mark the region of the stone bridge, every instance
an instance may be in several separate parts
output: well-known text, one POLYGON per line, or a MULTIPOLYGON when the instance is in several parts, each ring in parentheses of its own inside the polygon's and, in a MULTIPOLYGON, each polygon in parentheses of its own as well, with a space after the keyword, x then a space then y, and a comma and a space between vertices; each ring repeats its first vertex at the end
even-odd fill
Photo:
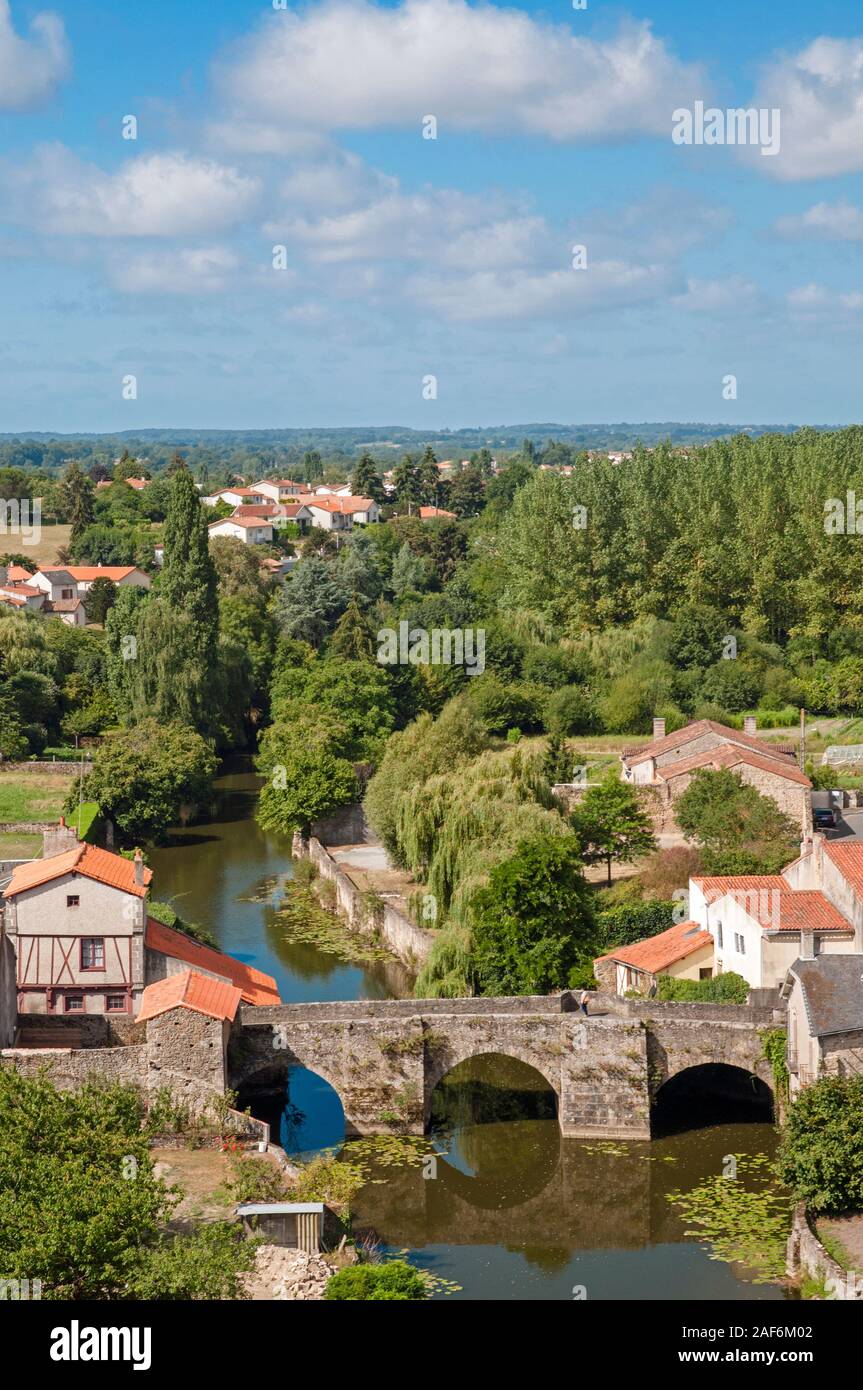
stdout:
POLYGON ((771 1069, 763 1054, 760 1032, 782 1024, 784 1016, 766 1008, 630 1001, 611 996, 591 996, 589 1018, 578 1013, 571 992, 551 997, 360 1001, 243 1008, 228 1050, 227 1084, 243 1094, 284 1089, 290 1065, 306 1067, 332 1085, 342 1101, 348 1135, 401 1131, 420 1135, 427 1130, 435 1086, 455 1065, 486 1053, 513 1057, 537 1070, 554 1093, 563 1136, 647 1139, 651 1134, 651 1114, 659 1089, 670 1079, 694 1068, 719 1065, 739 1069, 772 1087, 771 1069))

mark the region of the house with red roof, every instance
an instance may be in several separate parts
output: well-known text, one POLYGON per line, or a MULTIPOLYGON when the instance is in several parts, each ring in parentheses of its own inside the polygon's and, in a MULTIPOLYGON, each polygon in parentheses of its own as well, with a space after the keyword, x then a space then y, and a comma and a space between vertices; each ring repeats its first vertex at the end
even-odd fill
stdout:
POLYGON ((447 519, 457 519, 457 514, 453 512, 434 506, 427 505, 419 507, 419 515, 422 520, 447 519))
POLYGON ((208 534, 210 539, 225 537, 238 540, 248 545, 271 544, 273 537, 273 526, 271 520, 267 517, 240 515, 236 511, 232 515, 208 524, 208 534))
POLYGON ((755 717, 746 717, 744 730, 740 731, 709 719, 697 720, 666 736, 664 719, 654 719, 654 739, 648 744, 623 750, 621 757, 621 779, 639 787, 651 788, 658 799, 663 826, 667 830, 675 830, 674 807, 699 769, 728 768, 763 795, 769 797, 799 827, 801 837, 812 831, 811 782, 798 767, 794 749, 758 738, 755 717))
POLYGON ((801 856, 777 875, 701 876, 689 880, 689 914, 714 938, 716 972, 733 971, 743 976, 755 988, 781 987, 791 966, 797 958, 836 954, 860 954, 863 973, 863 842, 829 842, 818 834, 805 838, 801 856))
POLYGON ((33 1014, 70 1016, 101 1015, 132 1017, 138 1016, 147 986, 193 970, 201 977, 230 986, 245 1003, 279 1003, 274 979, 231 957, 153 919, 146 908, 152 875, 138 850, 133 859, 83 842, 46 857, 25 862, 14 868, 2 894, 3 932, 15 958, 14 982, 19 1017, 33 1014))
POLYGON ((377 522, 380 517, 380 508, 374 499, 353 496, 306 494, 297 499, 307 508, 314 526, 327 530, 350 530, 354 524, 367 524, 377 522))
POLYGON ((674 925, 665 931, 637 942, 615 948, 594 960, 594 975, 604 989, 622 995, 632 992, 648 995, 653 990, 661 976, 692 980, 710 979, 714 972, 714 938, 695 921, 686 921, 674 925))

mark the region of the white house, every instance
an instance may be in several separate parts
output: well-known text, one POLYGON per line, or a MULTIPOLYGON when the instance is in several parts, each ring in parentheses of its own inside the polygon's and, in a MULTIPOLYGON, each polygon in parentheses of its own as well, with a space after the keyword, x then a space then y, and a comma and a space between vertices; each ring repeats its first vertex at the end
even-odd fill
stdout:
POLYGON ((799 956, 842 954, 860 955, 863 970, 863 842, 828 842, 820 834, 806 838, 801 856, 777 875, 695 877, 689 881, 689 915, 714 937, 716 972, 733 971, 743 976, 753 987, 774 988, 782 984, 790 967, 799 956))
POLYGON ((214 493, 204 495, 201 499, 206 506, 215 507, 219 502, 223 502, 232 507, 236 507, 240 505, 267 501, 272 499, 261 493, 257 486, 253 487, 237 486, 220 490, 214 493))
POLYGON ((353 524, 365 524, 377 522, 380 516, 380 509, 377 503, 372 499, 349 496, 322 496, 313 493, 299 499, 308 510, 312 520, 312 524, 321 529, 345 531, 351 529, 353 524))
POLYGON ((40 588, 53 601, 63 601, 83 597, 97 579, 107 579, 119 586, 135 586, 148 589, 151 583, 150 578, 144 571, 135 566, 100 566, 40 566, 30 582, 40 588))
POLYGON ((265 499, 279 503, 286 501, 308 491, 307 485, 290 479, 266 479, 258 482, 254 485, 254 490, 265 499))
POLYGON ((234 515, 212 523, 208 527, 209 538, 224 537, 231 537, 244 543, 254 545, 271 543, 273 539, 273 529, 271 521, 256 517, 246 517, 234 515))

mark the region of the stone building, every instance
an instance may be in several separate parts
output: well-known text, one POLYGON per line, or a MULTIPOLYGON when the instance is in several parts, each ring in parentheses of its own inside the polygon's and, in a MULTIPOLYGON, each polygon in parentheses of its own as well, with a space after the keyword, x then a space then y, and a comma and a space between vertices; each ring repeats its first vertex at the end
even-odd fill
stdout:
POLYGON ((741 732, 711 720, 698 720, 669 735, 665 735, 665 721, 657 718, 654 722, 654 740, 645 746, 623 750, 621 757, 621 779, 639 787, 652 789, 659 798, 665 829, 672 828, 674 806, 690 784, 694 773, 701 768, 729 768, 761 794, 771 798, 800 829, 801 836, 808 835, 812 830, 811 782, 798 767, 792 749, 767 742, 756 737, 754 719, 747 719, 748 728, 741 732))
POLYGON ((594 974, 603 989, 622 995, 632 992, 648 995, 657 985, 659 977, 668 976, 677 979, 699 980, 713 977, 714 947, 713 937, 696 922, 686 920, 650 938, 612 949, 594 961, 594 974))
POLYGON ((863 957, 857 954, 813 955, 799 957, 789 969, 782 990, 782 997, 787 1006, 787 1056, 791 1096, 825 1075, 854 1075, 863 1071, 863 957))

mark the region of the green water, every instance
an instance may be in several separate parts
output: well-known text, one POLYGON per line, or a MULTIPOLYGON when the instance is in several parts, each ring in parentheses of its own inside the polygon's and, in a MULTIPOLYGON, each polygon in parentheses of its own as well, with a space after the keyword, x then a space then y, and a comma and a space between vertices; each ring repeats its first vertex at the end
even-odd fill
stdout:
MULTIPOLYGON (((370 1230, 390 1253, 408 1248, 412 1260, 462 1288, 448 1297, 460 1299, 776 1299, 786 1296, 781 1286, 748 1283, 748 1271, 710 1259, 709 1249, 685 1233, 686 1225, 665 1195, 673 1188, 687 1190, 721 1171, 726 1154, 772 1153, 777 1137, 769 1124, 727 1124, 693 1129, 648 1143, 607 1146, 561 1139, 550 1095, 538 1079, 504 1058, 480 1059, 437 1092, 429 1154, 438 1153, 435 1177, 424 1177, 421 1167, 381 1168, 358 1195, 354 1226, 370 1230)), ((170 900, 182 916, 207 925, 225 950, 275 977, 284 1002, 389 997, 409 994, 409 977, 397 963, 347 964, 313 946, 288 942, 276 916, 282 887, 291 870, 289 843, 264 833, 253 820, 258 781, 240 761, 217 781, 218 804, 212 819, 176 833, 152 855, 154 900, 170 900)), ((288 1150, 306 1151, 342 1142, 343 1117, 337 1096, 321 1079, 302 1069, 291 1071, 290 1102, 252 1108, 275 1125, 288 1150)))

